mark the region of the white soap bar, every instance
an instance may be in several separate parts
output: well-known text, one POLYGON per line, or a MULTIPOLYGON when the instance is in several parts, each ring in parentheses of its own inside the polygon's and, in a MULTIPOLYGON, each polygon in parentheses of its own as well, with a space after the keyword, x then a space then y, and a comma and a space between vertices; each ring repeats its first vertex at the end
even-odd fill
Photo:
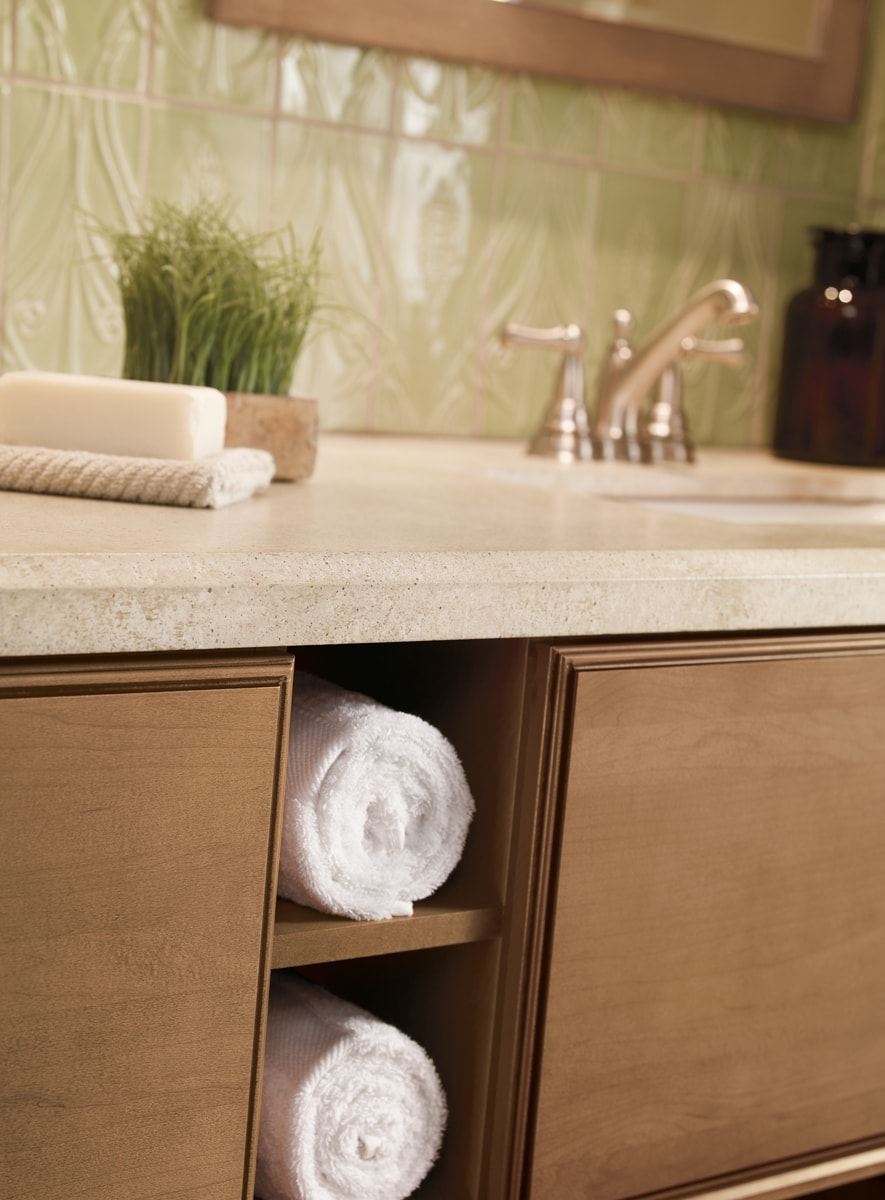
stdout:
POLYGON ((224 447, 227 403, 223 392, 210 388, 34 371, 14 371, 0 377, 0 443, 37 446, 111 454, 195 461, 220 452, 224 447))

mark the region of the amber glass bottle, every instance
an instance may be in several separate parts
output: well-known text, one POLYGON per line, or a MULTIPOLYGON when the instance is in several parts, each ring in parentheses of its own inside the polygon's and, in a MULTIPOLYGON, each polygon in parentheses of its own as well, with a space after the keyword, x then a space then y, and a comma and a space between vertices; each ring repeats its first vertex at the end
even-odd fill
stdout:
POLYGON ((822 463, 874 467, 885 466, 885 232, 860 229, 852 226, 845 229, 815 228, 812 232, 815 249, 814 283, 791 298, 786 311, 784 340, 773 443, 774 452, 782 457, 822 463))

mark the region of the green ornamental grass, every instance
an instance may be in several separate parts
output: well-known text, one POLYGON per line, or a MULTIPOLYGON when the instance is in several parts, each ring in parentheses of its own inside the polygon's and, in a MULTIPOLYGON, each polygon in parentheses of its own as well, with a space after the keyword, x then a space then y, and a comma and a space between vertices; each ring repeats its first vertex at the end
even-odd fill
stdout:
POLYGON ((295 365, 316 307, 319 278, 319 246, 317 237, 305 250, 290 229, 268 234, 251 234, 234 225, 225 207, 205 201, 187 210, 167 202, 155 202, 148 211, 138 232, 108 232, 122 299, 125 327, 124 374, 125 378, 215 387, 226 392, 285 395, 289 390, 295 365))

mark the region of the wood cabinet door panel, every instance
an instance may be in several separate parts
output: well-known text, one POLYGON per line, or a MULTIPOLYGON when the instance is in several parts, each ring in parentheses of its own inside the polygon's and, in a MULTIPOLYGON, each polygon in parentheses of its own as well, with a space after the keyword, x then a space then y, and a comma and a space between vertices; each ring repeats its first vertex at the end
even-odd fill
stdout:
POLYGON ((179 1200, 244 1200, 248 1187, 263 992, 284 688, 278 676, 238 686, 186 686, 186 676, 143 692, 0 694, 0 754, 4 843, 0 898, 0 1028, 0 1089, 4 1101, 0 1193, 9 1200, 143 1200, 174 1195, 179 1200))
POLYGON ((757 659, 734 650, 734 660, 659 664, 599 670, 583 660, 574 676, 572 738, 567 766, 531 1192, 532 1200, 569 1196, 600 1200, 639 1195, 885 1134, 885 658, 880 653, 757 659))

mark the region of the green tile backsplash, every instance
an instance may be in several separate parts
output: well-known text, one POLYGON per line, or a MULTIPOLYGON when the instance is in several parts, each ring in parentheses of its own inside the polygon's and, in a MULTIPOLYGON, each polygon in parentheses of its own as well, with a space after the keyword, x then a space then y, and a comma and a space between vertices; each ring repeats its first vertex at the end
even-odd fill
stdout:
POLYGON ((147 58, 148 0, 92 0, 85 4, 80 0, 18 0, 15 18, 16 38, 16 70, 23 75, 100 87, 134 90, 144 86, 147 58))
POLYGON ((695 288, 717 276, 732 274, 749 285, 762 305, 762 320, 743 331, 749 352, 740 368, 691 363, 684 377, 694 436, 700 443, 761 444, 767 439, 785 299, 810 276, 808 225, 856 219, 885 226, 885 0, 874 0, 861 114, 855 125, 840 128, 616 91, 304 41, 210 23, 200 0, 0 0, 0 349, 4 366, 116 374, 121 364, 123 323, 98 221, 133 224, 146 198, 229 197, 243 221, 262 230, 290 223, 305 240, 322 228, 325 310, 296 372, 295 391, 318 396, 325 428, 524 437, 547 404, 557 364, 553 354, 502 347, 497 334, 508 319, 537 324, 579 321, 588 331, 587 374, 591 397, 617 306, 633 309, 641 338, 695 288))
POLYGON ((99 222, 120 224, 134 219, 133 199, 137 188, 137 167, 141 153, 142 113, 139 104, 77 91, 64 91, 17 83, 11 102, 10 187, 6 206, 5 331, 4 357, 7 367, 35 365, 48 370, 118 374, 123 331, 117 288, 103 259, 99 222))

